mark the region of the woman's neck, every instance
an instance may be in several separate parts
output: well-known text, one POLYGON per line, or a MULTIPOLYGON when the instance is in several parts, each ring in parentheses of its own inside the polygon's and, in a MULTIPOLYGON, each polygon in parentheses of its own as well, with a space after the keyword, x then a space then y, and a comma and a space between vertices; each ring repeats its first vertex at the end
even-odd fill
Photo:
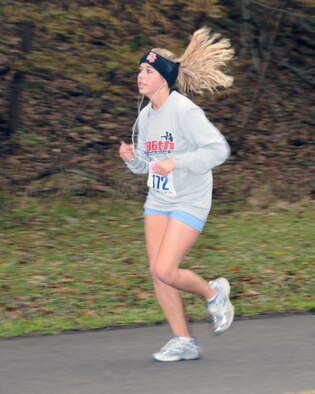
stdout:
POLYGON ((157 110, 157 109, 161 108, 168 98, 170 94, 170 91, 168 87, 165 87, 165 89, 161 89, 156 95, 151 98, 151 101, 153 110, 157 110))

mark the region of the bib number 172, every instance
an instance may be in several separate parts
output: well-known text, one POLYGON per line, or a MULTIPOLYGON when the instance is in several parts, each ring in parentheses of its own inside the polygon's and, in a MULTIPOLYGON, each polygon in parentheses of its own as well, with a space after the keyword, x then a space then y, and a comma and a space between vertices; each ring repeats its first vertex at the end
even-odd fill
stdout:
POLYGON ((153 188, 159 190, 168 191, 170 190, 168 186, 168 179, 167 177, 156 174, 152 174, 152 178, 153 188))
POLYGON ((168 176, 162 176, 158 174, 154 173, 150 168, 149 173, 147 185, 151 188, 163 194, 166 194, 170 196, 175 196, 176 194, 173 184, 173 177, 171 172, 168 176))

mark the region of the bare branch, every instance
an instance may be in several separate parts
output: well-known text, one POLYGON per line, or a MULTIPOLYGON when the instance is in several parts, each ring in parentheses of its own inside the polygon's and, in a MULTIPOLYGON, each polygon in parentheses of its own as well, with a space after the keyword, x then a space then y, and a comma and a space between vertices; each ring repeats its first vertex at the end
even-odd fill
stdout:
POLYGON ((307 78, 306 74, 307 74, 311 71, 306 72, 301 70, 297 68, 292 66, 286 62, 284 61, 277 63, 287 68, 292 71, 297 75, 304 81, 312 85, 313 86, 315 86, 315 81, 311 80, 312 79, 307 78))
MULTIPOLYGON (((266 76, 267 72, 270 62, 272 52, 274 43, 278 33, 282 20, 283 14, 281 10, 276 19, 274 29, 270 38, 269 45, 265 58, 264 62, 261 69, 260 77, 252 98, 251 103, 252 103, 244 117, 242 125, 242 130, 246 129, 249 119, 254 110, 263 86, 266 76)), ((285 5, 289 2, 287 1, 285 5)))
POLYGON ((249 22, 251 18, 248 6, 248 0, 241 0, 241 4, 243 21, 243 30, 245 37, 244 36, 242 40, 243 42, 243 46, 240 57, 241 56, 243 55, 242 51, 246 53, 247 48, 249 48, 252 58, 252 62, 255 69, 258 72, 260 68, 261 64, 254 41, 253 36, 251 25, 249 22))

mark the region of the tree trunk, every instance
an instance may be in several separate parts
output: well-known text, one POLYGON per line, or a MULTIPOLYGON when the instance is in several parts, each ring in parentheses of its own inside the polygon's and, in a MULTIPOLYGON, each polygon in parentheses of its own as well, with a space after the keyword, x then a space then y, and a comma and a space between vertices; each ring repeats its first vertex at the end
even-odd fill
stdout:
POLYGON ((19 71, 18 70, 15 74, 11 83, 10 101, 9 110, 9 121, 8 128, 6 133, 6 137, 8 138, 15 133, 19 125, 20 116, 21 98, 22 87, 24 78, 24 73, 19 71))
MULTIPOLYGON (((9 102, 9 114, 8 127, 4 136, 8 139, 16 132, 21 120, 20 118, 21 104, 21 98, 23 87, 23 82, 25 78, 25 71, 16 71, 13 77, 11 84, 9 102)), ((21 41, 21 48, 24 53, 27 53, 31 51, 32 37, 32 33, 34 25, 33 21, 29 20, 22 23, 21 34, 22 34, 21 41)))

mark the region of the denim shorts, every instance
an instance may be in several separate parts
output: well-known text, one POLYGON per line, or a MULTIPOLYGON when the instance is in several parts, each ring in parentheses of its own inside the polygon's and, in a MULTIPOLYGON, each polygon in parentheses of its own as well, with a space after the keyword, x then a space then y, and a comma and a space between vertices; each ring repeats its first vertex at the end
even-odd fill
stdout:
POLYGON ((193 215, 186 212, 180 210, 166 211, 161 210, 149 209, 145 208, 144 211, 144 215, 156 214, 165 215, 174 218, 185 224, 189 225, 189 226, 194 228, 201 233, 205 224, 205 221, 193 215))

